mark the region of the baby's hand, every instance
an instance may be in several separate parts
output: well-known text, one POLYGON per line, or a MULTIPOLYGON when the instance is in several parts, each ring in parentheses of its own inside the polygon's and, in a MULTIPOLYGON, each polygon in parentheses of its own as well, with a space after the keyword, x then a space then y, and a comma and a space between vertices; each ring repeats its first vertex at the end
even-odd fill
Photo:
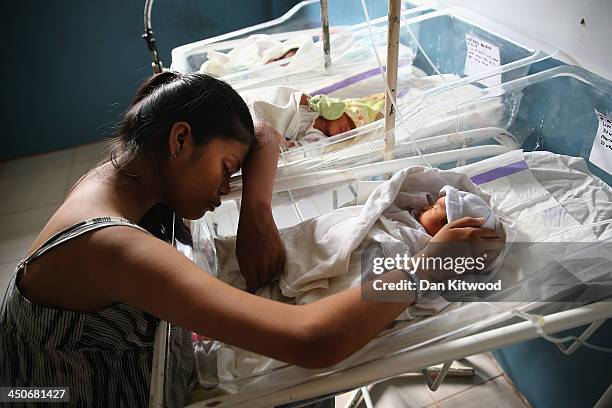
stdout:
POLYGON ((283 148, 285 149, 289 149, 295 147, 295 142, 290 140, 283 140, 282 143, 283 148))

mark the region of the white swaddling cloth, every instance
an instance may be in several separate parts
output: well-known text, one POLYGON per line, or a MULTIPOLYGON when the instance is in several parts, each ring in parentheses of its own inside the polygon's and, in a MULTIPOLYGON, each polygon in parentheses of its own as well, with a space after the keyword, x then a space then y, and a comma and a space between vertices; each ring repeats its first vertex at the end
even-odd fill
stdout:
MULTIPOLYGON (((278 59, 284 55, 290 50, 297 49, 295 56, 305 53, 312 47, 313 43, 312 36, 308 35, 298 35, 284 41, 280 41, 268 35, 263 34, 251 35, 227 53, 212 50, 207 52, 207 61, 200 67, 200 72, 209 74, 217 77, 226 75, 246 69, 264 65, 272 60, 278 59)), ((289 59, 288 64, 293 62, 289 59)))
MULTIPOLYGON (((303 222, 280 232, 287 251, 287 259, 284 271, 279 280, 258 291, 258 295, 285 302, 300 304, 308 303, 361 284, 361 260, 364 249, 378 243, 396 243, 413 255, 420 251, 431 238, 414 218, 405 206, 419 206, 428 202, 424 192, 436 195, 443 186, 452 185, 481 197, 486 203, 490 203, 490 197, 471 182, 467 176, 453 172, 415 166, 396 173, 392 179, 379 185, 369 197, 364 205, 341 208, 324 215, 303 222)), ((230 346, 222 345, 216 354, 218 379, 229 388, 232 380, 247 377, 259 372, 283 365, 281 362, 230 346)), ((247 286, 240 272, 235 253, 235 238, 215 240, 219 269, 216 277, 234 286, 243 289, 247 286)), ((443 298, 437 298, 426 303, 411 306, 397 318, 408 321, 416 317, 433 315, 449 305, 443 298)), ((382 246, 384 256, 395 256, 387 251, 392 246, 382 246)), ((491 272, 478 276, 484 280, 490 279, 491 272)), ((215 356, 201 354, 196 360, 215 356)))
POLYGON ((468 192, 461 191, 451 186, 444 186, 440 192, 440 196, 445 196, 445 202, 447 218, 448 223, 452 222, 464 217, 484 218, 485 222, 481 227, 495 230, 497 218, 489 206, 479 197, 468 192))
POLYGON ((274 86, 258 89, 254 91, 245 91, 241 95, 245 100, 251 111, 254 120, 268 123, 288 141, 293 141, 297 146, 328 138, 325 134, 313 127, 314 122, 320 113, 309 111, 306 106, 300 105, 300 101, 304 92, 296 88, 285 86, 274 86))

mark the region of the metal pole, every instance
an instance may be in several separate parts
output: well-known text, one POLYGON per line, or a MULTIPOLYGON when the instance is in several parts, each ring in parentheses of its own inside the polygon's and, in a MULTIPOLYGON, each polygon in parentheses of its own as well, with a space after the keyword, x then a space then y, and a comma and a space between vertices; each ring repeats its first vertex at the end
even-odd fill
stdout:
POLYGON ((385 143, 384 160, 392 160, 395 146, 395 137, 394 133, 395 121, 395 108, 392 102, 395 98, 397 85, 397 74, 398 64, 399 42, 400 17, 401 7, 401 0, 389 0, 388 17, 388 21, 386 79, 388 84, 391 95, 385 93, 385 143))
POLYGON ((157 52, 156 43, 151 24, 151 14, 154 0, 146 0, 144 10, 144 32, 141 37, 146 41, 148 48, 151 54, 153 73, 161 73, 163 69, 162 63, 159 59, 158 50, 157 52))
POLYGON ((325 73, 329 76, 331 69, 331 61, 330 44, 329 23, 328 0, 320 0, 322 29, 323 40, 324 62, 325 73))

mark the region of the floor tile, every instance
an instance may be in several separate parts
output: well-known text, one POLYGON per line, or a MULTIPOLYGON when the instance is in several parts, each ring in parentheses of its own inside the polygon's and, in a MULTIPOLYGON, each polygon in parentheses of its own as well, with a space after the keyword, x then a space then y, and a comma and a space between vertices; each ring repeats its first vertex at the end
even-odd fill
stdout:
POLYGON ((91 163, 95 163, 99 161, 104 158, 105 149, 107 145, 106 142, 96 142, 75 148, 74 157, 74 163, 87 162, 91 163))
POLYGON ((94 163, 86 161, 77 162, 73 163, 70 169, 67 180, 66 189, 66 193, 71 190, 74 185, 80 178, 83 175, 93 167, 94 163))
POLYGON ((60 167, 70 166, 74 155, 74 149, 66 149, 64 150, 38 155, 12 160, 5 163, 5 167, 2 173, 2 178, 12 177, 43 172, 60 167))
POLYGON ((439 408, 489 408, 493 407, 502 408, 514 408, 529 407, 529 405, 515 393, 511 385, 503 376, 499 376, 480 385, 470 388, 451 397, 437 402, 439 408))
POLYGON ((483 353, 460 360, 467 366, 473 367, 475 372, 475 376, 447 376, 436 391, 429 391, 434 399, 438 401, 459 393, 469 388, 485 382, 501 375, 503 372, 494 360, 490 353, 483 353))
POLYGON ((333 205, 333 195, 331 191, 328 191, 323 194, 319 194, 311 198, 310 200, 316 209, 319 214, 326 214, 334 210, 333 205))
POLYGON ((293 207, 291 206, 278 206, 274 208, 273 215, 276 224, 279 229, 289 227, 295 225, 299 223, 299 219, 293 207))
POLYGON ((342 206, 347 204, 348 203, 354 203, 354 202, 356 198, 356 192, 354 188, 356 186, 352 185, 348 185, 339 189, 338 190, 338 202, 339 206, 342 206))
POLYGON ((321 214, 315 205, 314 200, 309 198, 304 200, 299 201, 296 205, 297 205, 304 220, 310 219, 319 216, 321 214))
MULTIPOLYGON (((374 385, 370 387, 370 395, 375 406, 393 408, 398 407, 407 408, 424 407, 435 403, 427 390, 423 377, 417 374, 409 374, 390 379, 374 385)), ((365 403, 362 402, 356 407, 361 408, 365 408, 365 403)))
POLYGON ((5 215, 57 203, 63 200, 66 188, 70 167, 68 166, 61 166, 63 167, 52 168, 45 171, 29 174, 0 178, 0 196, 3 198, 0 201, 0 215, 5 215))
POLYGON ((25 256, 27 250, 53 213, 59 205, 55 204, 31 210, 20 212, 4 216, 0 216, 0 224, 2 227, 0 230, 0 264, 4 264, 21 259, 25 256))
POLYGON ((350 403, 358 392, 357 390, 354 390, 335 396, 335 408, 348 408, 350 403))

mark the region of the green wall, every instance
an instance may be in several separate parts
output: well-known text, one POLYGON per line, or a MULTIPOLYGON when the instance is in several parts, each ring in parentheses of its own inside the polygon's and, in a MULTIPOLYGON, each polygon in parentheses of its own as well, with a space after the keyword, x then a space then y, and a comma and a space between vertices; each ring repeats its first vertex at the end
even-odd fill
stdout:
MULTIPOLYGON (((18 2, 5 2, 0 17, 0 37, 2 41, 2 76, 3 80, 2 121, 5 125, 2 133, 1 160, 66 148, 101 140, 107 135, 141 81, 151 74, 149 53, 142 38, 144 0, 23 0, 18 2)), ((273 19, 287 12, 299 0, 172 0, 157 0, 154 5, 152 21, 162 60, 167 68, 170 63, 170 52, 173 47, 273 19)))

